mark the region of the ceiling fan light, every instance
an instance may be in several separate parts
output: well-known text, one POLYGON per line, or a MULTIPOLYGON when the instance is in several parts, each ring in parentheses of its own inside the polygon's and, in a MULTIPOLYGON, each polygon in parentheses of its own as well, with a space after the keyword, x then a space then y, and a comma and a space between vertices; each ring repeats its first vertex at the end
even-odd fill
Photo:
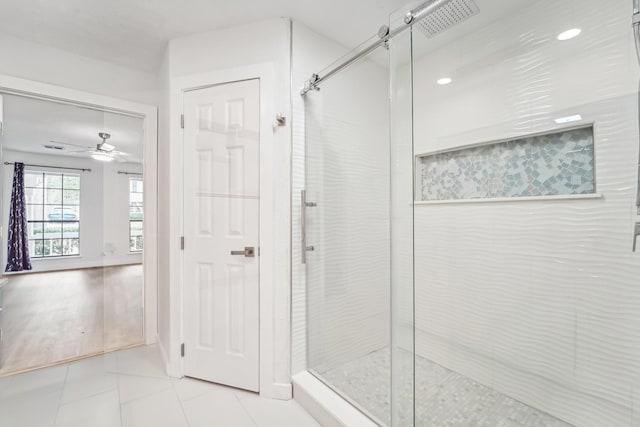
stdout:
POLYGON ((95 160, 109 162, 114 160, 114 157, 110 155, 106 154, 98 153, 94 153, 90 156, 95 160))
POLYGON ((116 147, 112 145, 105 142, 105 143, 100 144, 99 148, 100 150, 110 152, 114 150, 115 148, 116 147))

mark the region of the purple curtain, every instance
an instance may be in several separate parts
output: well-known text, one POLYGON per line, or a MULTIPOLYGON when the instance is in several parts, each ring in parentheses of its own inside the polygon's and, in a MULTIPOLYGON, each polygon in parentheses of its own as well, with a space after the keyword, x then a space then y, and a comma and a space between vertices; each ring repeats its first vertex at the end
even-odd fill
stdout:
POLYGON ((6 272, 20 271, 32 269, 29 253, 27 224, 26 207, 26 201, 24 185, 24 164, 16 162, 14 166, 14 172, 8 229, 8 244, 6 272))

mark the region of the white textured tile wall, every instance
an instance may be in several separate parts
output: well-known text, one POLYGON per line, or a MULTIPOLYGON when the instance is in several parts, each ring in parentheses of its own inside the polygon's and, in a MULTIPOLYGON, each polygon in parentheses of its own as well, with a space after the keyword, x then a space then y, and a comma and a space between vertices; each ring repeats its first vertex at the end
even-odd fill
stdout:
POLYGON ((298 22, 293 22, 292 60, 293 64, 292 77, 293 92, 292 97, 293 110, 292 125, 293 129, 292 150, 292 229, 291 233, 292 239, 292 374, 307 370, 306 360, 307 356, 307 333, 306 314, 307 300, 306 291, 307 287, 305 266, 301 264, 300 203, 300 191, 305 187, 305 121, 304 98, 297 94, 309 76, 343 54, 347 49, 314 32, 298 22))
POLYGON ((307 241, 316 248, 307 254, 308 340, 308 360, 310 367, 323 368, 346 362, 388 344, 389 330, 389 252, 388 161, 384 153, 387 146, 387 134, 384 113, 384 91, 358 81, 374 72, 374 65, 362 62, 358 68, 352 69, 324 84, 321 91, 306 95, 306 138, 307 144, 306 189, 309 200, 317 203, 317 207, 307 209, 307 241), (377 111, 370 105, 383 107, 377 111))
POLYGON ((389 344, 389 257, 388 106, 387 102, 388 76, 385 69, 370 61, 362 61, 323 84, 321 91, 309 93, 303 100, 296 93, 312 72, 316 72, 343 54, 346 50, 295 23, 294 30, 294 87, 294 170, 292 199, 293 213, 293 272, 294 278, 293 309, 293 372, 304 370, 307 358, 313 368, 322 369, 354 359, 389 344), (300 190, 306 185, 308 200, 318 203, 318 207, 308 208, 307 244, 315 246, 316 250, 308 253, 307 275, 300 263, 300 190), (307 148, 313 145, 314 151, 308 154, 315 167, 305 170, 305 136, 307 148))
POLYGON ((415 140, 417 153, 500 139, 558 128, 553 119, 578 113, 595 127, 596 191, 603 195, 602 199, 496 203, 425 205, 416 207, 416 349, 420 355, 578 426, 632 426, 640 377, 640 337, 634 332, 640 325, 640 255, 631 252, 638 159, 637 62, 633 48, 629 2, 621 0, 602 2, 587 0, 576 7, 572 1, 535 1, 437 50, 417 33, 415 41, 416 51, 425 53, 416 63, 415 108, 415 140), (583 29, 578 38, 560 43, 554 36, 572 26, 583 29), (452 85, 441 87, 434 82, 445 73, 453 78, 452 85))

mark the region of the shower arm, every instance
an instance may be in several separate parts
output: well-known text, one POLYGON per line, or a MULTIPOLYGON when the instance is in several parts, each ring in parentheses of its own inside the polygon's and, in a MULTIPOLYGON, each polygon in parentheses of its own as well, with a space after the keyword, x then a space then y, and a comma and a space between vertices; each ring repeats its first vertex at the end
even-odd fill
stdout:
POLYGON ((315 73, 306 81, 300 92, 301 97, 305 95, 312 90, 319 90, 320 83, 367 55, 379 47, 384 45, 391 39, 408 29, 414 24, 437 9, 446 5, 454 0, 430 0, 418 7, 406 13, 403 20, 405 24, 389 32, 388 27, 385 31, 378 31, 379 40, 377 40, 338 64, 323 74, 315 73))

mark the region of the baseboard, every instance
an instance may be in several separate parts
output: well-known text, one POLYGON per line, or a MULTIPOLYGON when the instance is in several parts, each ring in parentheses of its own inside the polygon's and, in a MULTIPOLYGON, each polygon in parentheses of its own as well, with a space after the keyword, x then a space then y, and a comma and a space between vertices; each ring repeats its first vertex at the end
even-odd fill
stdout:
POLYGON ((292 384, 288 383, 274 383, 260 389, 260 396, 263 397, 280 400, 291 400, 293 397, 293 393, 292 384))
POLYGON ((156 339, 157 347, 164 365, 166 374, 171 377, 178 378, 184 377, 183 376, 182 372, 176 372, 177 370, 171 367, 167 353, 158 335, 156 335, 156 339))
POLYGON ((175 363, 167 362, 166 367, 166 369, 167 375, 173 378, 180 378, 184 377, 184 371, 183 367, 181 363, 175 363))
POLYGON ((145 345, 152 345, 157 343, 158 341, 158 337, 157 335, 147 334, 149 335, 145 337, 145 345))
POLYGON ((294 375, 292 379, 293 385, 293 398, 297 402, 319 423, 324 427, 378 427, 378 425, 346 401, 327 386, 307 371, 294 375))
POLYGON ((8 277, 16 275, 22 275, 65 271, 97 268, 123 266, 143 264, 140 260, 135 260, 122 258, 99 261, 85 261, 74 259, 72 263, 67 258, 63 259, 49 259, 40 261, 34 260, 32 262, 33 269, 16 272, 6 272, 2 275, 8 277), (56 260, 61 262, 57 265, 45 265, 37 266, 40 263, 54 264, 56 260))
POLYGON ((162 343, 162 341, 158 335, 156 335, 156 339, 157 347, 159 350, 163 363, 165 367, 165 371, 168 376, 174 378, 183 378, 184 374, 181 366, 177 366, 176 364, 172 364, 169 359, 168 354, 162 343))

